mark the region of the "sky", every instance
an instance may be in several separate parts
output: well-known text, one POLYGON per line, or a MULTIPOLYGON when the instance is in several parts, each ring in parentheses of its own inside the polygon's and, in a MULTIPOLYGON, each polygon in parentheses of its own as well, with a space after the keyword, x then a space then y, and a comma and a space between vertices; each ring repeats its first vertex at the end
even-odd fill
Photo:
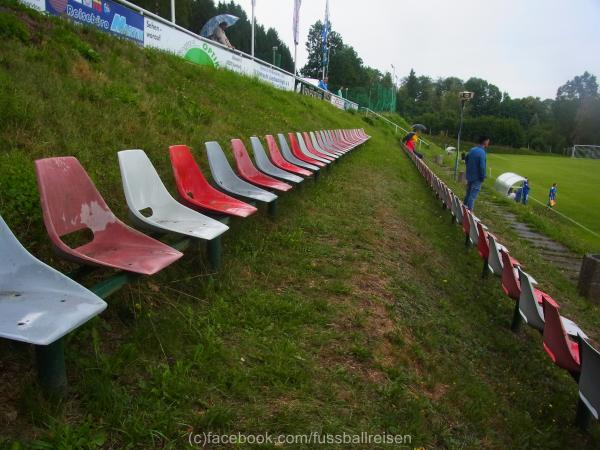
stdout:
MULTIPOLYGON (((533 96, 544 98, 555 98, 557 87, 587 70, 600 78, 600 0, 329 0, 330 18, 333 30, 340 33, 345 43, 354 47, 365 64, 385 72, 395 73, 399 80, 408 75, 412 67, 418 75, 426 75, 433 78, 455 76, 465 80, 473 76, 486 79, 514 98, 533 96)), ((274 27, 294 55, 292 27, 293 0, 256 0, 256 21, 267 27, 274 27)), ((307 59, 305 44, 310 26, 324 17, 325 0, 302 0, 300 15, 300 42, 298 46, 298 68, 302 67, 307 59)), ((251 17, 251 0, 236 0, 247 12, 251 17)))

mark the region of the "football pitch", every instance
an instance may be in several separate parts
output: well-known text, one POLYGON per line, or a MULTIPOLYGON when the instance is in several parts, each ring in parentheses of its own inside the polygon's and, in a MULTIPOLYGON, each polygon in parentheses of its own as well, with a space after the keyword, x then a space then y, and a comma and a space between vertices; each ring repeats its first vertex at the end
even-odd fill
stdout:
POLYGON ((491 173, 490 179, 495 181, 496 177, 502 173, 510 171, 529 178, 531 188, 530 197, 543 203, 547 203, 549 189, 553 182, 557 183, 558 190, 556 210, 597 233, 600 234, 600 160, 545 156, 499 154, 489 153, 488 158, 488 172, 491 173))

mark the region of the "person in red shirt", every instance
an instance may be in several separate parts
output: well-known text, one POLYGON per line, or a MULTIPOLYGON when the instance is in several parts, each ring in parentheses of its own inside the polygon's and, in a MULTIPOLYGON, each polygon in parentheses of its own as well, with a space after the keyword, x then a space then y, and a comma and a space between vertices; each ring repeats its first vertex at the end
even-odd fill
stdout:
POLYGON ((407 150, 408 151, 415 154, 415 155, 421 159, 423 158, 423 155, 415 150, 419 137, 417 132, 413 131, 410 131, 402 140, 402 142, 407 150))

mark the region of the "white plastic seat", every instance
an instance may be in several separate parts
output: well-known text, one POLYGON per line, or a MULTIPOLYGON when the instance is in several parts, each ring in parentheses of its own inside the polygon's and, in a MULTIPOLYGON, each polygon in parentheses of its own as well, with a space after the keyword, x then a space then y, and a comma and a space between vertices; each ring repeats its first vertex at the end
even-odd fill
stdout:
POLYGON ((218 186, 224 190, 232 194, 264 202, 269 203, 277 199, 277 195, 253 185, 245 181, 238 177, 231 167, 224 153, 217 141, 205 142, 206 151, 210 169, 213 177, 218 186))
MULTIPOLYGON (((538 302, 535 294, 536 290, 534 287, 535 281, 532 277, 522 270, 520 266, 517 269, 520 282, 521 292, 519 299, 519 312, 524 321, 531 326, 541 332, 543 332, 545 322, 543 308, 540 301, 538 302)), ((587 340, 588 337, 575 322, 561 315, 564 328, 567 333, 572 336, 580 335, 587 340)))
POLYGON ((338 159, 340 156, 336 154, 330 152, 326 149, 319 145, 319 144, 314 133, 315 132, 310 131, 309 134, 312 144, 315 149, 321 153, 325 154, 325 155, 335 159, 338 159))
POLYGON ((579 397, 581 401, 596 420, 600 419, 600 383, 597 381, 600 380, 600 352, 590 345, 590 343, 582 339, 579 343, 581 366, 581 374, 579 380, 579 397))
POLYGON ((140 226, 158 232, 172 232, 206 240, 211 240, 219 236, 228 230, 228 226, 185 206, 174 199, 163 184, 156 170, 143 150, 124 150, 117 153, 125 196, 133 220, 140 226), (141 211, 151 208, 151 215, 146 217, 141 211))
POLYGON ((304 139, 301 133, 297 132, 296 134, 298 143, 301 151, 304 155, 315 160, 322 162, 326 164, 330 164, 332 161, 320 157, 310 152, 306 146, 304 139))
POLYGON ((103 300, 79 284, 32 256, 18 241, 1 217, 0 218, 0 294, 0 337, 36 345, 45 346, 50 345, 103 311, 108 306, 103 300))
POLYGON ((281 152, 284 158, 290 163, 309 170, 318 172, 320 168, 318 166, 303 161, 294 156, 289 147, 285 138, 284 134, 280 133, 278 135, 279 144, 281 152))
POLYGON ((259 138, 255 136, 250 138, 257 168, 261 171, 268 175, 288 181, 296 183, 302 182, 304 178, 286 171, 274 165, 268 157, 259 138))

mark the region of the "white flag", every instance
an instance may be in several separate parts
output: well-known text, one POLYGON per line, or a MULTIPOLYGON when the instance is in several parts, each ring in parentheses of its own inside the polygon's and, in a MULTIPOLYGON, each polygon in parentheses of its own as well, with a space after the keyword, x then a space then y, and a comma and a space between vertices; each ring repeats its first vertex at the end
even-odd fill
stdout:
POLYGON ((293 29, 294 41, 295 45, 298 45, 299 41, 299 16, 300 12, 301 0, 294 0, 294 6, 293 25, 293 29))

